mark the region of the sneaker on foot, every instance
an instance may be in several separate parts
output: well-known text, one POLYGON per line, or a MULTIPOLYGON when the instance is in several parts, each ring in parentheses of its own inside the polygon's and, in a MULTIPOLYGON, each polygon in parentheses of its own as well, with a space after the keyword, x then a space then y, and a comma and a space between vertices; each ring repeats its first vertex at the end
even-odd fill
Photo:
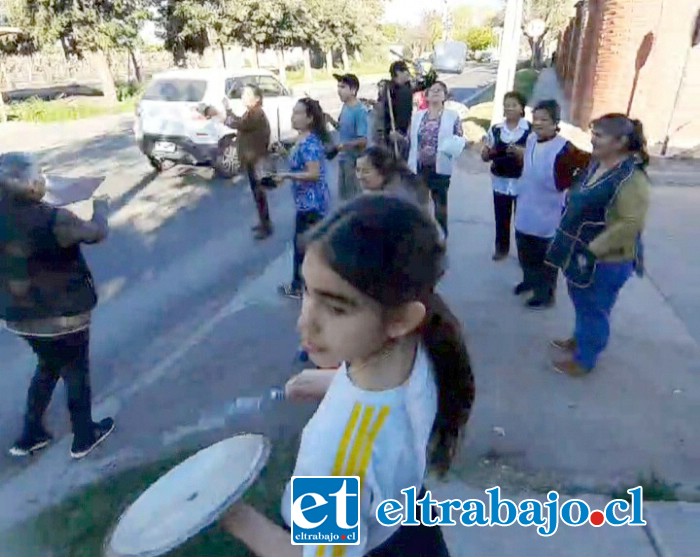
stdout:
POLYGON ((79 441, 74 435, 74 438, 71 450, 71 457, 74 459, 80 459, 85 457, 91 452, 111 434, 115 426, 113 418, 106 418, 97 423, 94 424, 95 427, 92 439, 85 441, 79 441))
POLYGON ((286 284, 278 287, 278 291, 280 295, 288 297, 294 299, 302 299, 302 290, 298 287, 291 284, 286 284))
POLYGON ((42 431, 34 434, 24 433, 9 450, 9 455, 17 457, 24 457, 44 448, 49 445, 53 438, 47 431, 42 431))
POLYGON ((505 259, 509 256, 507 252, 495 252, 492 257, 492 260, 497 262, 505 259))
POLYGON ((576 350, 577 344, 575 338, 569 338, 567 339, 555 339, 550 342, 551 346, 557 349, 562 350, 568 352, 572 352, 576 350))

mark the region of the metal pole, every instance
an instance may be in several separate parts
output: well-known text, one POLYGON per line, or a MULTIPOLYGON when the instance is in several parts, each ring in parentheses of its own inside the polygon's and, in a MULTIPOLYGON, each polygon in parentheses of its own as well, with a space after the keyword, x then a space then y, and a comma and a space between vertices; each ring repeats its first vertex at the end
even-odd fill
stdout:
POLYGON ((691 52, 692 50, 692 46, 686 50, 686 53, 680 80, 676 92, 673 106, 671 110, 661 151, 661 155, 665 156, 667 152, 669 141, 670 141, 671 129, 678 103, 679 102, 684 83, 691 52))
POLYGON ((507 0, 499 60, 497 78, 494 95, 494 105, 492 117, 492 125, 503 120, 503 111, 502 100, 505 94, 513 88, 519 56, 523 13, 523 0, 507 0))

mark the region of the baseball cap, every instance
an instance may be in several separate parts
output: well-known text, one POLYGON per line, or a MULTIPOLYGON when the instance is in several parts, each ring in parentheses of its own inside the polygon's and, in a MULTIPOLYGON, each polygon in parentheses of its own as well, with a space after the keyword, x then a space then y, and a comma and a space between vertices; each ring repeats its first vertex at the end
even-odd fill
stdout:
POLYGON ((347 85, 351 89, 358 91, 360 87, 360 83, 358 78, 356 75, 348 73, 349 74, 333 74, 333 77, 340 83, 347 85))

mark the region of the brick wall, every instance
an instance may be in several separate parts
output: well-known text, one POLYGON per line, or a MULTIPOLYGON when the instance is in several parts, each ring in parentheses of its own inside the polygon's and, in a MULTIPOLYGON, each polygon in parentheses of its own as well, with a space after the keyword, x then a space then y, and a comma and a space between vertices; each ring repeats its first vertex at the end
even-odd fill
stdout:
POLYGON ((683 148, 700 144, 700 104, 696 100, 700 94, 700 47, 695 48, 690 56, 676 111, 672 111, 681 78, 690 40, 690 32, 695 13, 700 6, 700 0, 586 0, 577 5, 577 14, 562 37, 559 48, 569 56, 560 62, 557 69, 572 103, 572 118, 577 125, 586 127, 592 118, 607 112, 627 112, 643 121, 651 144, 662 143, 672 116, 670 144, 683 148), (638 68, 645 45, 650 47, 645 65, 638 68))

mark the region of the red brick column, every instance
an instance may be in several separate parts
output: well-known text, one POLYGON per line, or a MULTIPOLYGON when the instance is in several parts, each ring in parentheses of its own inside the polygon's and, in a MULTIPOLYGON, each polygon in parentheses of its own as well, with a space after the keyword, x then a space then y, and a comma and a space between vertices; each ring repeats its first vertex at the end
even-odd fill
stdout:
POLYGON ((659 23, 660 3, 664 0, 603 0, 602 16, 598 41, 597 58, 593 83, 590 114, 594 117, 607 112, 625 112, 631 95, 635 74, 635 63, 638 50, 646 34, 655 31, 659 23))
POLYGON ((583 6, 585 2, 581 1, 576 4, 576 14, 572 21, 572 32, 570 62, 570 67, 565 84, 565 92, 567 99, 571 99, 574 86, 575 77, 580 60, 579 59, 583 23, 583 6))

